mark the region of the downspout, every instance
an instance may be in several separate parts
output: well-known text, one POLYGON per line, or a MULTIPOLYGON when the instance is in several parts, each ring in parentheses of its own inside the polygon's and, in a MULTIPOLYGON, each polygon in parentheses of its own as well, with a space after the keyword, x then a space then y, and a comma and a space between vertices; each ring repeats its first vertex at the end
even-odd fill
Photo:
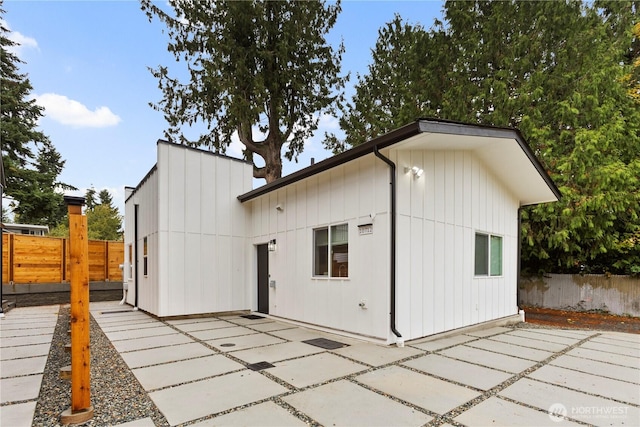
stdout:
POLYGON ((138 227, 139 205, 135 203, 134 208, 134 241, 135 245, 134 258, 135 269, 134 282, 135 293, 134 300, 134 310, 138 310, 138 293, 139 271, 139 266, 138 243, 138 227))
POLYGON ((400 347, 404 346, 404 341, 401 334, 396 328, 396 243, 396 164, 380 153, 376 144, 374 147, 374 154, 388 165, 390 170, 391 200, 391 233, 390 278, 390 290, 391 294, 390 313, 390 326, 391 330, 396 336, 398 338, 397 343, 400 347))

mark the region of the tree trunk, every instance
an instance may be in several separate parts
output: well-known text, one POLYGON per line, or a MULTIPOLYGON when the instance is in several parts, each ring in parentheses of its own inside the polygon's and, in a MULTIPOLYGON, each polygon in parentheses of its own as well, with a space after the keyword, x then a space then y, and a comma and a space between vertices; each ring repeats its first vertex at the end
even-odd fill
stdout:
POLYGON ((267 184, 278 179, 282 176, 282 160, 281 156, 280 149, 274 149, 274 147, 270 146, 266 153, 266 156, 264 157, 265 165, 263 169, 263 173, 259 174, 260 176, 254 172, 254 177, 258 178, 260 177, 265 178, 267 184))

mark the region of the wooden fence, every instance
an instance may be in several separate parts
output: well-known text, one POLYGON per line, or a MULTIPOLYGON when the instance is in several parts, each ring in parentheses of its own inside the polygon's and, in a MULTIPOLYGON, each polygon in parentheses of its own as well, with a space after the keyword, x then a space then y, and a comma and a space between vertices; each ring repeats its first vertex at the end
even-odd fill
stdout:
MULTIPOLYGON (((2 284, 64 283, 69 281, 69 239, 3 233, 2 238, 2 284)), ((88 244, 89 268, 89 280, 93 282, 110 281, 122 282, 122 272, 118 266, 124 262, 124 243, 120 241, 107 241, 89 240, 88 244)))

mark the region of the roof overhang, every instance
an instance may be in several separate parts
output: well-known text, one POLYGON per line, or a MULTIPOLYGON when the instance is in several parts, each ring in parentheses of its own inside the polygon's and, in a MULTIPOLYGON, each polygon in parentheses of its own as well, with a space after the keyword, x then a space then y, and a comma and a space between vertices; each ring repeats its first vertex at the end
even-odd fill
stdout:
POLYGON ((363 156, 374 152, 375 148, 382 149, 390 147, 397 149, 422 150, 472 151, 511 192, 519 200, 521 205, 528 205, 556 201, 561 197, 560 192, 534 154, 518 130, 507 128, 501 128, 430 119, 421 119, 412 123, 308 167, 239 196, 239 201, 244 202, 363 156))

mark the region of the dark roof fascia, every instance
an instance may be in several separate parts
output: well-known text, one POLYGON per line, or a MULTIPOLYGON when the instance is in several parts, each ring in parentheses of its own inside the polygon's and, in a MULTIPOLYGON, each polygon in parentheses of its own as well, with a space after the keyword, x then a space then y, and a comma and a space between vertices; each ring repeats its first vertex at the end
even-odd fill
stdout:
POLYGON ((466 123, 447 120, 423 118, 353 148, 342 153, 327 159, 239 196, 238 201, 245 202, 283 187, 363 156, 374 152, 375 146, 379 149, 388 147, 420 133, 436 133, 498 138, 515 139, 518 143, 540 175, 559 200, 561 197, 561 193, 533 152, 518 129, 466 123))
POLYGON ((237 197, 240 202, 245 202, 275 190, 351 161, 363 156, 374 152, 374 148, 382 149, 420 133, 418 122, 414 122, 362 144, 337 155, 331 157, 279 179, 246 193, 237 197))
POLYGON ((194 151, 201 153, 231 160, 241 162, 247 164, 253 165, 252 162, 223 154, 213 152, 199 148, 167 141, 160 138, 157 142, 158 146, 160 144, 183 148, 184 149, 194 151))
POLYGON ((141 187, 150 177, 157 169, 157 163, 156 163, 139 183, 136 187, 127 187, 129 188, 133 188, 133 190, 131 194, 125 199, 125 203, 130 199, 133 197, 133 196, 141 187))
POLYGON ((485 125, 474 125, 451 121, 445 121, 441 120, 435 121, 424 119, 419 121, 421 132, 427 132, 485 137, 500 138, 515 139, 530 161, 555 195, 560 200, 562 196, 560 191, 530 147, 521 133, 517 128, 496 127, 485 125))

